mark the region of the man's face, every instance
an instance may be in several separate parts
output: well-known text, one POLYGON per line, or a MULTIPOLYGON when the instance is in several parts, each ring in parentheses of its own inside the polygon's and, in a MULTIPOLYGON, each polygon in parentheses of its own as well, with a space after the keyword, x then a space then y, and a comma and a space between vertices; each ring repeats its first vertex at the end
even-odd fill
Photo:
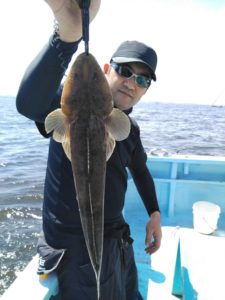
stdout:
MULTIPOLYGON (((110 87, 112 94, 114 103, 116 107, 122 110, 126 110, 132 107, 137 103, 138 103, 141 98, 146 92, 148 88, 146 87, 142 87, 136 84, 134 76, 128 79, 118 74, 114 68, 110 65, 106 64, 104 67, 104 71, 110 87)), ((125 64, 137 75, 144 75, 150 78, 150 74, 148 68, 144 64, 135 62, 133 63, 125 64)))

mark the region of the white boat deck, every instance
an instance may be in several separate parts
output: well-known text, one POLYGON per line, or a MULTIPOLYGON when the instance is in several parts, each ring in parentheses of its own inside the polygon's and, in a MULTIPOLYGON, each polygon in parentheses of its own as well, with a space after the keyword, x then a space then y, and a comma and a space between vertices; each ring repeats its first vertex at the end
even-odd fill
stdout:
POLYGON ((58 285, 57 278, 54 273, 51 274, 43 280, 39 275, 36 274, 38 263, 38 255, 36 255, 25 268, 24 271, 19 273, 16 279, 12 284, 5 292, 1 297, 1 300, 14 300, 18 299, 29 300, 46 300, 50 299, 52 295, 56 295, 58 291, 58 285))
POLYGON ((190 300, 225 300, 225 287, 224 283, 225 273, 225 231, 218 231, 211 235, 203 235, 190 228, 168 227, 163 227, 163 238, 160 250, 152 256, 151 263, 151 269, 155 271, 157 275, 155 278, 149 278, 148 291, 147 300, 163 300, 178 299, 178 295, 181 299, 190 300))

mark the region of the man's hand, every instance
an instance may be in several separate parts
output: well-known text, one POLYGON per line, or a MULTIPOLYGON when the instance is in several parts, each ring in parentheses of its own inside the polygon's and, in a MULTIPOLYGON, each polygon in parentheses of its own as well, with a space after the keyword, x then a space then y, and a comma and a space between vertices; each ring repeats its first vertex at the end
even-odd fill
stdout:
POLYGON ((155 252, 160 248, 162 235, 160 219, 160 214, 157 210, 156 212, 152 213, 149 221, 147 222, 146 227, 146 238, 145 242, 146 246, 145 252, 149 254, 153 254, 155 252))
MULTIPOLYGON (((50 7, 53 13, 58 24, 59 30, 59 35, 61 40, 67 42, 73 42, 79 40, 82 36, 82 20, 81 11, 78 4, 76 0, 44 0, 50 7)), ((100 7, 101 0, 92 0, 90 6, 89 15, 90 13, 90 23, 94 19, 100 7)))

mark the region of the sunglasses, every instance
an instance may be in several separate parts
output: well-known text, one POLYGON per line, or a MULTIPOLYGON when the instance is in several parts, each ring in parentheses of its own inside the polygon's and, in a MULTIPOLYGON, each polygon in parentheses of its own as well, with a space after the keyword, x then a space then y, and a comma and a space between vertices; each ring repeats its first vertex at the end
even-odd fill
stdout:
POLYGON ((135 74, 133 70, 128 65, 122 64, 118 64, 114 62, 111 62, 111 65, 116 72, 118 74, 123 77, 127 79, 131 79, 129 78, 135 77, 135 81, 136 85, 142 88, 147 88, 150 86, 151 82, 151 78, 147 77, 149 76, 135 74))

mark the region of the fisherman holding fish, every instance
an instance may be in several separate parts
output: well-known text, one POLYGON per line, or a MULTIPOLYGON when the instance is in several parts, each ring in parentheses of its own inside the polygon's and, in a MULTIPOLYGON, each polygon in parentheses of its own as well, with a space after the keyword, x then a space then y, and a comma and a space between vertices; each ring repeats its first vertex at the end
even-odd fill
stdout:
MULTIPOLYGON (((127 166, 131 173, 138 191, 150 217, 146 225, 146 252, 152 254, 159 249, 161 240, 160 214, 153 179, 146 165, 147 157, 140 139, 139 126, 129 115, 133 107, 147 91, 152 81, 156 81, 157 54, 151 47, 136 41, 126 41, 119 46, 112 56, 110 62, 105 64, 102 72, 93 56, 88 51, 87 37, 84 54, 77 57, 63 86, 61 82, 66 70, 84 35, 85 10, 80 6, 88 0, 46 0, 54 14, 57 25, 53 34, 48 42, 27 69, 21 83, 16 100, 17 108, 19 112, 34 121, 40 133, 45 137, 50 139, 49 151, 44 190, 43 217, 43 233, 38 243, 38 252, 40 256, 38 274, 49 274, 53 269, 57 272, 59 284, 59 299, 66 300, 138 300, 143 299, 138 290, 137 272, 129 228, 122 214, 127 186, 127 166), (96 280, 100 282, 98 294, 96 292, 96 280)), ((100 7, 100 0, 92 0, 89 9, 90 22, 94 19, 100 7)))

